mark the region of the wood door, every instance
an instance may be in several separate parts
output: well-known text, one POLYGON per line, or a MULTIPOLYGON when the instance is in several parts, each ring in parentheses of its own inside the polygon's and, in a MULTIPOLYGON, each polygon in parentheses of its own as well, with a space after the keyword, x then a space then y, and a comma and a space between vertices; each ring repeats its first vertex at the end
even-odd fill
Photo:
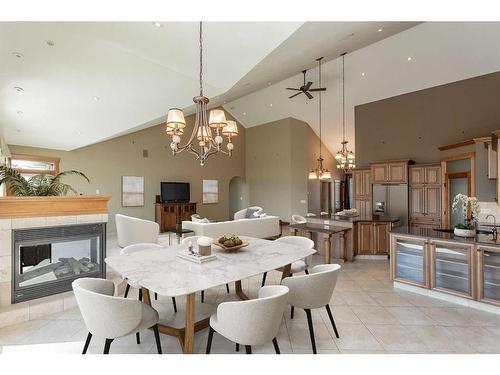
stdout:
POLYGON ((371 171, 369 170, 364 170, 360 172, 362 173, 362 179, 363 187, 362 192, 364 197, 371 197, 372 195, 372 188, 371 175, 371 171))
POLYGON ((364 195, 363 192, 363 181, 362 176, 363 178, 362 171, 357 170, 359 171, 353 171, 354 192, 354 197, 360 197, 364 195))
POLYGON ((409 170, 409 180, 412 185, 424 184, 425 180, 425 168, 423 167, 410 167, 409 170))
POLYGON ((373 248, 372 244, 373 240, 373 226, 371 222, 357 222, 358 245, 358 253, 367 255, 368 254, 373 254, 373 248))
POLYGON ((387 164, 379 163, 381 164, 372 164, 371 169, 371 174, 373 184, 378 183, 383 183, 387 182, 388 178, 388 168, 387 164))
POLYGON ((410 187, 409 192, 409 214, 410 218, 420 218, 425 216, 424 193, 425 188, 422 186, 420 187, 410 187))
POLYGON ((424 201, 425 205, 424 209, 424 213, 426 217, 431 217, 436 219, 440 219, 441 215, 441 188, 436 186, 426 186, 424 189, 424 201))
POLYGON ((377 223, 373 225, 374 229, 373 228, 374 240, 373 242, 374 246, 374 253, 378 255, 383 254, 389 254, 389 233, 390 223, 377 223))
POLYGON ((407 181, 407 163, 405 162, 400 162, 396 163, 389 163, 388 168, 388 178, 389 182, 394 183, 406 183, 407 181))
POLYGON ((441 167, 439 166, 430 166, 425 168, 425 183, 430 184, 436 185, 440 185, 441 181, 441 167))

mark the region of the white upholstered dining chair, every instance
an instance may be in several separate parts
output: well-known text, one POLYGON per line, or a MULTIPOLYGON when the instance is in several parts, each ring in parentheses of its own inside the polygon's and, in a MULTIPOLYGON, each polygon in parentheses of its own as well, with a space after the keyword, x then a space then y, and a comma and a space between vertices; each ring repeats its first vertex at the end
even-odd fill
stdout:
MULTIPOLYGON (((164 247, 158 244, 152 243, 139 243, 131 245, 125 247, 120 251, 120 255, 129 255, 134 253, 141 252, 146 250, 157 249, 157 250, 164 249, 164 247)), ((142 301, 142 290, 140 285, 133 284, 127 279, 124 280, 127 282, 126 290, 125 291, 124 298, 127 298, 130 290, 130 287, 137 288, 139 296, 139 300, 142 301)), ((175 297, 172 297, 172 301, 175 313, 177 311, 177 307, 175 297)), ((154 295, 156 301, 158 298, 157 293, 155 291, 154 295)), ((137 334, 137 339, 139 344, 140 339, 139 334, 137 334)))
MULTIPOLYGON (((306 249, 314 249, 314 242, 308 238, 300 236, 284 236, 274 240, 281 243, 288 244, 306 249)), ((304 272, 308 275, 308 269, 312 264, 312 254, 304 259, 296 261, 291 264, 291 269, 290 274, 292 275, 300 272, 304 272)), ((267 274, 267 272, 263 274, 261 286, 265 285, 267 274)), ((283 269, 279 267, 278 271, 282 271, 283 269)))
POLYGON ((317 354, 311 310, 325 307, 337 338, 339 338, 338 331, 329 305, 341 267, 337 264, 324 264, 313 267, 310 274, 292 277, 288 277, 282 280, 281 284, 287 286, 289 289, 288 304, 294 307, 298 307, 304 309, 306 313, 313 353, 317 354))
POLYGON ((118 214, 116 214, 115 217, 118 245, 123 248, 129 245, 140 243, 158 243, 159 229, 159 225, 155 222, 118 214))
MULTIPOLYGON (((185 237, 181 242, 182 245, 187 245, 190 243, 191 243, 193 247, 197 246, 197 240, 201 237, 205 237, 203 236, 188 236, 190 237, 185 237)), ((204 303, 204 291, 201 291, 201 302, 204 303)), ((229 295, 230 291, 229 284, 226 284, 226 290, 229 295)))
POLYGON ((206 350, 206 354, 210 353, 214 331, 237 344, 237 351, 240 344, 245 346, 247 354, 251 354, 251 347, 264 344, 272 340, 276 354, 280 354, 278 343, 276 338, 287 302, 288 288, 280 285, 262 287, 259 291, 257 299, 243 301, 225 302, 218 305, 217 312, 210 317, 210 325, 206 350))
POLYGON ((162 351, 157 323, 159 319, 158 312, 150 306, 139 301, 118 297, 114 297, 114 283, 108 280, 93 278, 81 278, 73 281, 72 285, 76 300, 86 326, 89 332, 83 349, 82 354, 86 354, 88 347, 93 336, 104 337, 105 339, 104 354, 108 354, 111 344, 114 339, 138 333, 145 329, 152 328, 154 332, 158 353, 161 355, 162 351))

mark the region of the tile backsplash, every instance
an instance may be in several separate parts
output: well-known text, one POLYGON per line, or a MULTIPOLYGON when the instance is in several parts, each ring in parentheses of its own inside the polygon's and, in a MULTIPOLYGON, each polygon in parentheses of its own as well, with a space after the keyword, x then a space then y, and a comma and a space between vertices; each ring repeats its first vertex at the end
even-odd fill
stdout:
POLYGON ((495 216, 496 218, 497 224, 500 225, 500 206, 495 202, 479 202, 480 210, 480 212, 478 222, 481 224, 493 224, 493 220, 490 218, 486 221, 486 216, 491 214, 495 216))

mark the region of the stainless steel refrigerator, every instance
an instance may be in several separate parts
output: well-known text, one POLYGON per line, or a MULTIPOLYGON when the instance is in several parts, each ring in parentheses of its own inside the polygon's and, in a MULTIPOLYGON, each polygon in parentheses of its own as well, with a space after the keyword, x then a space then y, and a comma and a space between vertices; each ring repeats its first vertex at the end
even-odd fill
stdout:
POLYGON ((376 215, 395 217, 400 220, 400 225, 404 226, 408 225, 408 184, 392 185, 373 184, 373 214, 376 215))

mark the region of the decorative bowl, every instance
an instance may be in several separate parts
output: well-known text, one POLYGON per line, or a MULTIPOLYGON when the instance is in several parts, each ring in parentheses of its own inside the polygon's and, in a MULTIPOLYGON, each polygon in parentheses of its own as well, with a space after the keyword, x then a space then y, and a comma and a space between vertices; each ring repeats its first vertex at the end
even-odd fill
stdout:
POLYGON ((244 247, 248 246, 250 244, 247 242, 243 241, 242 244, 231 247, 227 247, 220 243, 216 240, 215 241, 214 239, 213 244, 218 246, 219 247, 224 251, 229 252, 235 252, 239 250, 244 247))

